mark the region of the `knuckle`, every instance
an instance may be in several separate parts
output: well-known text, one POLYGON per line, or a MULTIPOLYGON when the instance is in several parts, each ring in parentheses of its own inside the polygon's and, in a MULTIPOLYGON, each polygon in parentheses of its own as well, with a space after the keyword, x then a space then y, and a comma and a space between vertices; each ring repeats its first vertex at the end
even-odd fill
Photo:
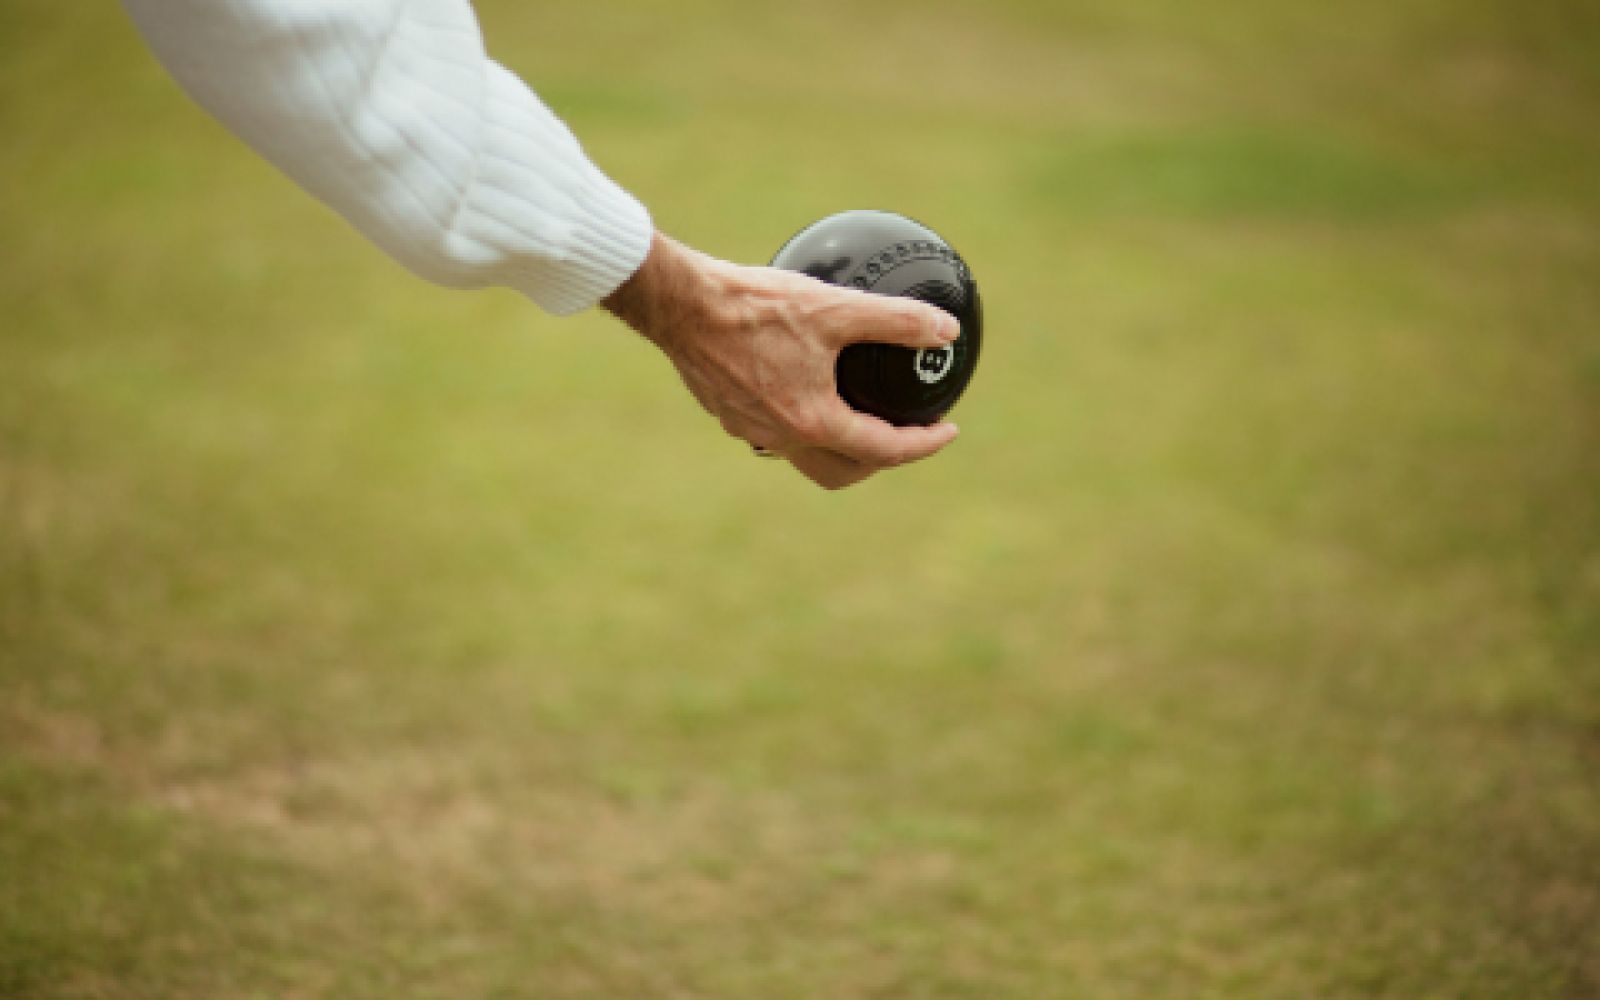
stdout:
POLYGON ((788 422, 791 433, 802 442, 813 445, 821 443, 827 436, 827 421, 814 409, 806 408, 793 411, 788 417, 788 422))
POLYGON ((901 464, 904 459, 904 450, 898 442, 893 440, 879 440, 875 438, 872 442, 870 447, 863 449, 862 459, 877 468, 888 468, 901 464))
POLYGON ((917 460, 921 455, 917 449, 904 443, 897 442, 887 448, 884 456, 886 467, 896 467, 908 464, 917 460))

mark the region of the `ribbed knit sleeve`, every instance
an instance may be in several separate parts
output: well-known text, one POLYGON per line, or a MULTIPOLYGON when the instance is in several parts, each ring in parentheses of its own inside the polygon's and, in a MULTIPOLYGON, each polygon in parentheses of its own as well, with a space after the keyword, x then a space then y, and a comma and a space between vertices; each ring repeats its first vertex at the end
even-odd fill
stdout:
POLYGON ((487 57, 477 22, 467 0, 124 0, 127 9, 157 56, 192 98, 302 186, 410 269, 429 280, 456 287, 510 286, 554 314, 568 314, 589 307, 616 288, 643 263, 653 229, 647 210, 592 164, 570 132, 515 75, 487 57))

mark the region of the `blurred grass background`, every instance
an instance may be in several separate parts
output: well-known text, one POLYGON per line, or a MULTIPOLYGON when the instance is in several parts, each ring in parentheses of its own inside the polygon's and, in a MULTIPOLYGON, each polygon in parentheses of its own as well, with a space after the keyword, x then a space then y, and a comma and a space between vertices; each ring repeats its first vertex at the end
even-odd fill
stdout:
POLYGON ((667 231, 717 255, 757 262, 809 219, 846 207, 881 206, 923 217, 959 245, 985 286, 990 334, 957 445, 938 459, 830 496, 722 438, 651 349, 597 313, 557 323, 507 292, 451 293, 410 279, 185 102, 113 5, 0 0, 0 996, 1048 997, 1576 997, 1600 994, 1600 11, 1577 0, 1357 0, 1331 8, 1235 0, 760 5, 725 2, 479 4, 492 52, 527 77, 667 231))

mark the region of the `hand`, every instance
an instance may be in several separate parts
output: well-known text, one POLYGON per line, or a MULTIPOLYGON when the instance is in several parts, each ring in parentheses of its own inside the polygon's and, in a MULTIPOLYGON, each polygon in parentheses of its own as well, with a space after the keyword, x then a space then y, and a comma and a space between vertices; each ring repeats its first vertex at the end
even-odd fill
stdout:
POLYGON ((770 268, 740 266, 701 254, 658 233, 644 266, 603 303, 607 309, 660 347, 675 365, 688 388, 730 435, 784 458, 815 483, 832 490, 852 485, 883 469, 926 458, 955 439, 958 428, 949 422, 930 427, 898 427, 850 408, 840 397, 834 380, 837 353, 852 342, 875 341, 922 349, 947 345, 959 336, 959 323, 946 312, 917 301, 840 288, 800 274, 770 268))

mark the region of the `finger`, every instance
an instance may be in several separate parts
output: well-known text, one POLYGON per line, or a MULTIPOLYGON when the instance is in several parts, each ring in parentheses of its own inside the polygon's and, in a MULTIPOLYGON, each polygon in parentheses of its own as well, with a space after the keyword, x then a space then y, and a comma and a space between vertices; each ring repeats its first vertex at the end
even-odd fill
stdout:
POLYGON ((895 344, 913 348, 938 348, 952 343, 960 334, 960 326, 956 318, 942 309, 914 299, 881 295, 850 289, 839 289, 841 308, 834 310, 827 325, 827 334, 834 347, 840 348, 857 342, 875 342, 895 344))
POLYGON ((847 457, 878 468, 890 467, 920 460, 931 456, 952 442, 960 432, 954 423, 946 422, 931 426, 896 427, 881 419, 852 409, 842 403, 831 411, 827 437, 818 444, 847 457))
POLYGON ((830 490, 838 490, 857 483, 871 476, 876 470, 852 459, 822 449, 801 447, 789 451, 783 456, 799 471, 816 484, 830 490))

